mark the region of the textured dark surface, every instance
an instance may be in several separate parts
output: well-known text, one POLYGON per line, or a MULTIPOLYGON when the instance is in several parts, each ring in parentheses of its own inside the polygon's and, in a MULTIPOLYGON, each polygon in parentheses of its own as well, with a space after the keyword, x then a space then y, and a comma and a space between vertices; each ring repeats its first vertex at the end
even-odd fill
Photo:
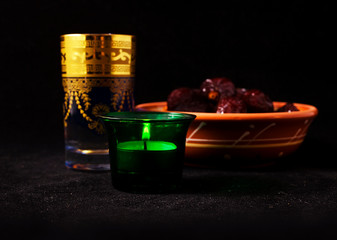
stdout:
POLYGON ((176 236, 184 236, 199 239, 206 237, 232 236, 240 238, 249 237, 272 237, 278 239, 285 237, 318 237, 335 235, 335 229, 337 217, 337 172, 335 166, 326 166, 322 160, 319 164, 314 158, 308 158, 304 152, 309 151, 310 140, 295 154, 270 168, 260 169, 205 169, 185 167, 183 178, 182 189, 178 192, 167 194, 137 194, 122 192, 114 189, 111 184, 109 172, 98 173, 73 171, 65 168, 63 145, 32 144, 16 146, 10 145, 1 150, 0 183, 0 220, 2 232, 12 237, 22 232, 32 237, 41 238, 88 238, 107 234, 129 238, 141 235, 156 238, 162 235, 163 240, 176 236))

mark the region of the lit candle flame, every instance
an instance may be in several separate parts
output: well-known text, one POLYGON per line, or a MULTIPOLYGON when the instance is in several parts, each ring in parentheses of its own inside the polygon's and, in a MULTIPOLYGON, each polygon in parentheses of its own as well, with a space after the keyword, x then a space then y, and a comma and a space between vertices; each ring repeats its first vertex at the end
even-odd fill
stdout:
POLYGON ((144 125, 142 135, 142 140, 145 141, 146 141, 150 139, 150 124, 148 123, 144 123, 144 125))
POLYGON ((142 139, 144 142, 144 150, 147 150, 147 146, 146 141, 150 139, 150 124, 148 123, 144 123, 144 125, 142 135, 142 139))

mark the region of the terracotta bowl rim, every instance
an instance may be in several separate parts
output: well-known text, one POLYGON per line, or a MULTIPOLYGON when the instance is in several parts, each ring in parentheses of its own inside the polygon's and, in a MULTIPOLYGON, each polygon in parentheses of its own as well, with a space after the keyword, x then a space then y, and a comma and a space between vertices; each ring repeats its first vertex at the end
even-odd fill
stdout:
MULTIPOLYGON (((279 112, 257 113, 228 113, 224 114, 212 113, 197 112, 179 111, 169 111, 172 112, 177 112, 184 113, 193 114, 197 116, 196 120, 213 120, 217 121, 222 120, 257 120, 280 119, 287 119, 315 117, 318 113, 318 109, 312 105, 300 103, 293 103, 300 111, 288 112, 279 112)), ((151 102, 139 104, 134 107, 138 111, 162 111, 159 109, 161 106, 163 111, 167 111, 167 101, 161 101, 157 102, 151 102)), ((276 109, 287 103, 283 102, 274 101, 273 104, 276 109)))

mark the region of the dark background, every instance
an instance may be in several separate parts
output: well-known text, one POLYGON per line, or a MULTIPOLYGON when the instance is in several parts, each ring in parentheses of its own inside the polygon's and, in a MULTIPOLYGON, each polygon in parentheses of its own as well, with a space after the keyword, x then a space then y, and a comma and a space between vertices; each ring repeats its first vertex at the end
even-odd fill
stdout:
MULTIPOLYGON (((336 178, 335 174, 336 120, 335 56, 333 52, 332 35, 334 31, 332 7, 325 1, 195 1, 188 3, 181 1, 86 1, 20 1, 1 1, 1 41, 0 132, 1 168, 3 180, 0 218, 2 226, 10 216, 16 222, 20 215, 38 218, 45 216, 48 221, 70 219, 79 222, 89 216, 102 221, 117 212, 122 219, 117 218, 112 221, 127 232, 129 225, 122 225, 135 216, 139 217, 129 223, 145 221, 152 215, 152 222, 165 219, 164 215, 172 213, 171 208, 178 209, 175 214, 183 220, 175 224, 183 223, 193 211, 181 208, 199 209, 193 214, 206 216, 198 226, 190 225, 188 229, 203 230, 204 222, 213 219, 212 210, 219 219, 226 211, 243 214, 268 213, 270 206, 265 207, 265 203, 273 203, 277 214, 286 213, 284 221, 300 234, 308 230, 317 230, 318 236, 322 233, 314 225, 296 225, 296 218, 290 223, 292 209, 301 213, 303 204, 308 201, 307 210, 312 218, 330 213, 336 221, 336 178), (307 138, 298 152, 287 164, 287 171, 273 172, 203 172, 200 180, 197 170, 187 169, 186 176, 190 181, 190 192, 171 196, 154 196, 128 195, 117 191, 110 187, 110 177, 106 174, 86 174, 65 170, 63 162, 63 119, 62 115, 63 93, 60 70, 59 35, 69 33, 109 33, 135 34, 137 38, 137 61, 135 95, 136 104, 154 101, 165 101, 170 91, 181 86, 198 87, 205 78, 224 76, 231 78, 238 87, 259 88, 268 94, 275 101, 290 101, 315 105, 320 113, 311 126, 307 138), (211 191, 222 186, 238 186, 235 193, 211 191), (267 190, 259 191, 262 183, 268 184, 267 190), (245 182, 246 189, 239 186, 240 181, 245 182), (282 186, 275 184, 270 179, 281 182, 282 186), (308 181, 308 187, 301 186, 308 181)), ((233 235, 241 231, 240 225, 226 218, 225 224, 230 226, 233 235)), ((328 219, 319 226, 334 232, 334 223, 328 219)), ((248 230, 265 229, 257 221, 253 226, 247 219, 248 230)), ((25 218, 21 226, 24 230, 31 228, 25 218)), ((38 233, 44 226, 42 222, 33 226, 38 233)), ((276 226, 277 232, 282 233, 282 227, 271 223, 267 226, 276 226)))
POLYGON ((334 141, 334 136, 331 132, 336 130, 332 116, 336 113, 336 108, 332 107, 334 100, 333 61, 331 32, 332 22, 331 6, 324 2, 292 1, 204 1, 189 3, 170 1, 102 1, 72 1, 3 1, 1 8, 1 52, 2 56, 1 103, 1 129, 3 142, 25 142, 31 140, 57 142, 63 141, 62 111, 63 93, 60 72, 59 35, 69 33, 114 33, 135 34, 137 38, 137 67, 135 96, 136 104, 153 101, 163 101, 173 89, 181 86, 198 87, 203 80, 210 77, 223 76, 230 77, 238 87, 259 88, 268 93, 273 100, 299 102, 315 105, 320 111, 319 116, 312 126, 309 135, 324 141, 334 141))

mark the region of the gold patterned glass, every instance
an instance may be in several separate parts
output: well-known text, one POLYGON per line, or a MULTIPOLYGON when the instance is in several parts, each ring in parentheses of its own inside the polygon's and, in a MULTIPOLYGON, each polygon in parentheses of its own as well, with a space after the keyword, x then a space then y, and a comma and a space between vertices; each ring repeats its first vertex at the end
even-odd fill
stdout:
POLYGON ((134 100, 133 93, 135 73, 135 37, 131 35, 111 34, 67 34, 61 36, 61 59, 62 81, 64 92, 64 123, 66 162, 66 167, 81 170, 109 170, 108 146, 107 146, 104 128, 97 116, 110 112, 132 111, 134 107, 134 100))

